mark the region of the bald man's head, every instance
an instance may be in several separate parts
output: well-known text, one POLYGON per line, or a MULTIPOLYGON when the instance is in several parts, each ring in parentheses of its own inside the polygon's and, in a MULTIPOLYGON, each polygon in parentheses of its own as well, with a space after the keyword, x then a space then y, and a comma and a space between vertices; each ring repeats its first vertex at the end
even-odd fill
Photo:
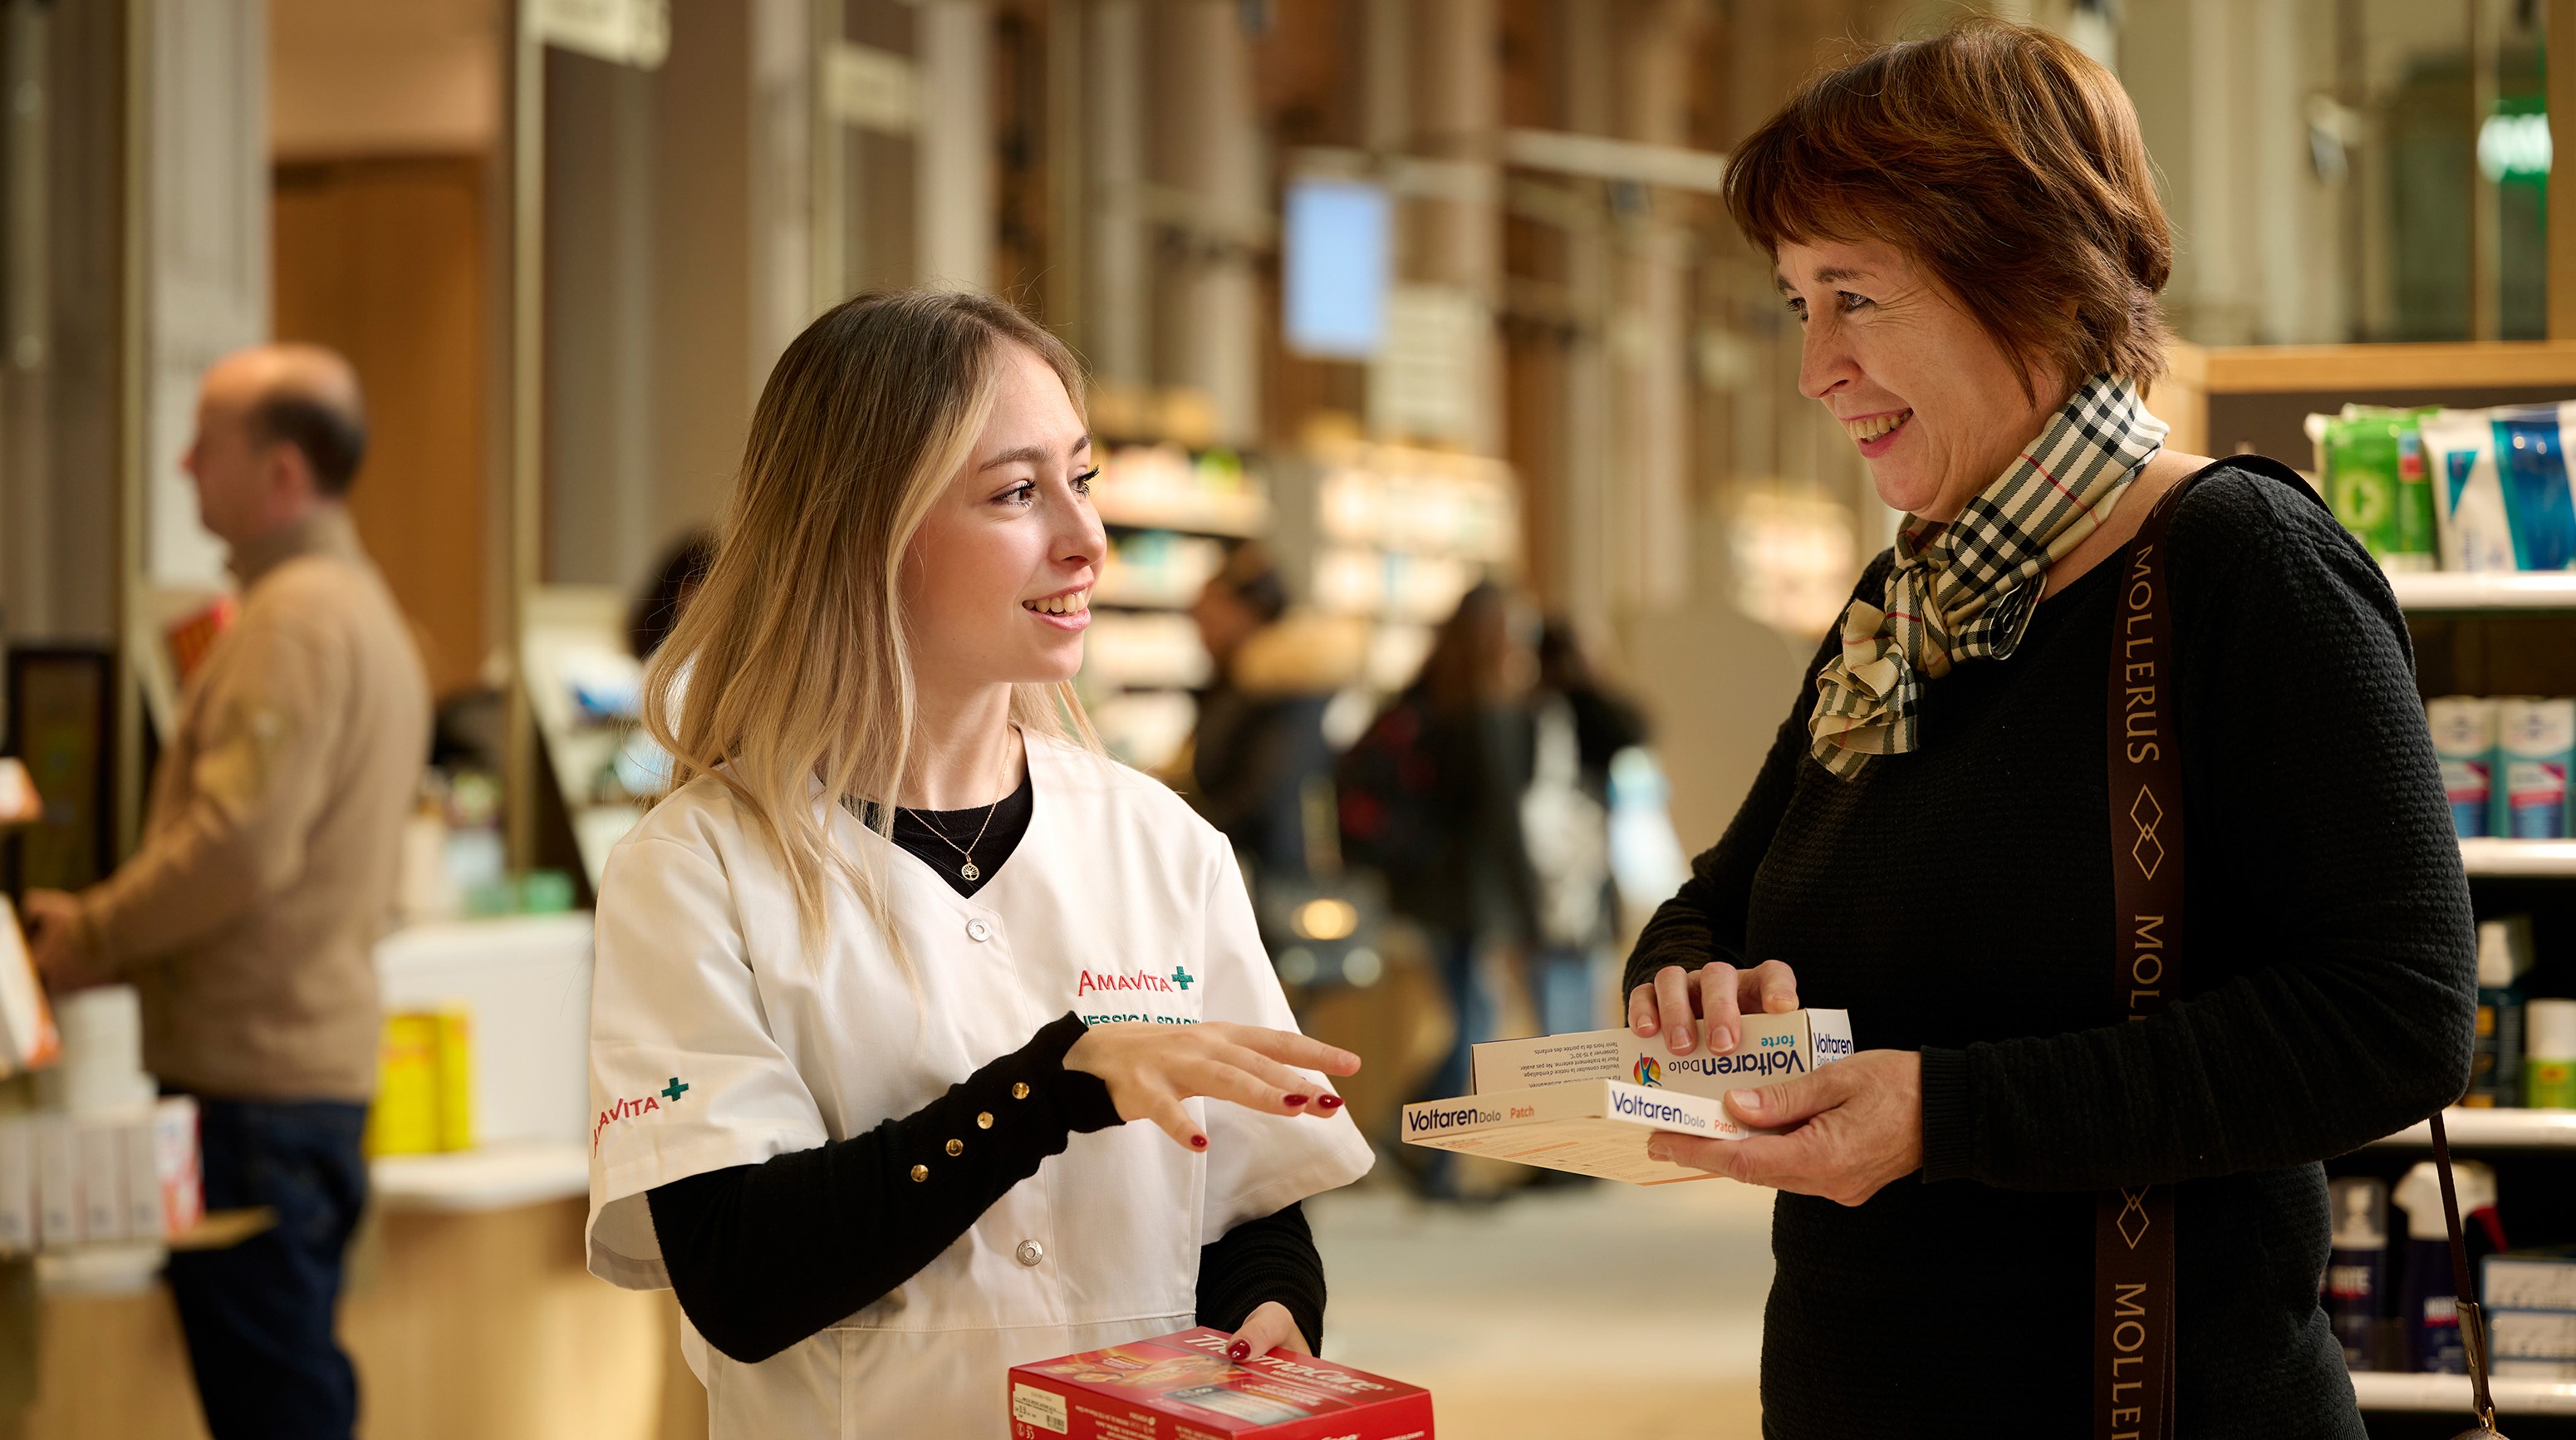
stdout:
POLYGON ((354 479, 366 446, 363 400, 355 370, 337 352, 312 344, 270 344, 235 352, 210 369, 204 383, 207 399, 214 399, 220 385, 235 404, 254 445, 291 444, 304 455, 318 491, 333 498, 345 494, 354 479))
POLYGON ((365 449, 364 409, 356 374, 345 359, 324 347, 301 344, 271 344, 234 352, 210 367, 201 383, 196 437, 183 464, 198 485, 201 518, 209 529, 236 546, 293 520, 316 503, 342 497, 354 479, 365 449))

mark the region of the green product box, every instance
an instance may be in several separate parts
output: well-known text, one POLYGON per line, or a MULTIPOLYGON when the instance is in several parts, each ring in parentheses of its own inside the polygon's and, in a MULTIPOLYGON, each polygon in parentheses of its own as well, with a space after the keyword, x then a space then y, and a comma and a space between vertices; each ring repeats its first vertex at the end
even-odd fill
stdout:
POLYGON ((2322 419, 2318 441, 2318 455, 2326 496, 2337 518, 2360 539, 2384 568, 2394 571, 2436 569, 2435 503, 2419 427, 2420 419, 2439 407, 2403 410, 2348 404, 2338 416, 2322 419))
POLYGON ((2576 1060, 2534 1058, 2525 1059, 2525 1105, 2533 1108, 2576 1109, 2576 1060))

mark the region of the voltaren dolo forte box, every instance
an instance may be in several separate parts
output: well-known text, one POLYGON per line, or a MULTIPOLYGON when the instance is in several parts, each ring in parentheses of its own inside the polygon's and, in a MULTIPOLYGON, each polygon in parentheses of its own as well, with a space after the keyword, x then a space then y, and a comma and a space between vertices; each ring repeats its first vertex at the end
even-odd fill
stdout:
POLYGON ((1641 1038, 1624 1028, 1480 1043, 1472 1047, 1472 1081, 1477 1094, 1582 1080, 1611 1080, 1716 1098, 1731 1090, 1794 1077, 1851 1055, 1853 1047, 1847 1011, 1812 1009, 1778 1015, 1758 1014, 1743 1017, 1740 1043, 1728 1054, 1672 1056, 1662 1037, 1641 1038))
POLYGON ((1741 1043, 1729 1054, 1673 1056, 1660 1039, 1641 1039, 1623 1029, 1484 1043, 1473 1047, 1473 1096, 1405 1105, 1402 1121, 1405 1142, 1632 1183, 1656 1184, 1713 1178, 1705 1171, 1651 1160, 1646 1143, 1658 1131, 1734 1141, 1767 1132, 1742 1125, 1723 1110, 1725 1091, 1803 1074, 1847 1057, 1853 1051, 1846 1011, 1808 1010, 1789 1014, 1745 1016, 1741 1043))
POLYGON ((1319 1359, 1282 1352, 1233 1363, 1224 1354, 1233 1337, 1223 1330, 1201 1328, 1012 1368, 1008 1377, 1012 1440, 1350 1440, 1433 1440, 1432 1402, 1428 1391, 1319 1359))

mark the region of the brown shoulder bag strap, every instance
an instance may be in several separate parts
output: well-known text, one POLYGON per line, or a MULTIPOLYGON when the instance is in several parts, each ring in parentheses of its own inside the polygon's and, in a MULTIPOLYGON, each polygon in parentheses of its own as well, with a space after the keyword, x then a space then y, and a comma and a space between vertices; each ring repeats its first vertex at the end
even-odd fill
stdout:
MULTIPOLYGON (((2166 529, 2186 492, 2223 466, 2211 466, 2180 481, 2158 501, 2121 557, 2109 668, 2106 740, 2116 914, 2114 991, 2117 1013, 2132 1022, 2161 1014, 2175 993, 2186 940, 2182 768, 2173 694, 2175 642, 2166 563, 2166 529)), ((2094 1387, 2096 1440, 2173 1440, 2176 1350, 2173 1186, 2147 1185, 2107 1190, 2097 1199, 2094 1387)), ((2470 1365, 2480 1434, 2493 1434, 2482 1311, 2474 1302, 2442 1119, 2437 1112, 2430 1121, 2456 1273, 2461 1330, 2470 1365)), ((2323 503, 2294 471, 2264 457, 2238 456, 2223 464, 2286 483, 2322 509, 2323 503)))

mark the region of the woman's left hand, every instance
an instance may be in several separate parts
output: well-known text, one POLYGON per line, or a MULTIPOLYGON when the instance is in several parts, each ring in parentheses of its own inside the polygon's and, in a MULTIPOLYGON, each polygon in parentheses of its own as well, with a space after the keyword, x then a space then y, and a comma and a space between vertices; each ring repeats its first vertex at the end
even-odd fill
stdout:
POLYGON ((1298 1355, 1312 1357, 1313 1351, 1288 1310, 1276 1301, 1262 1303, 1247 1317, 1228 1348, 1227 1359, 1237 1362, 1277 1350, 1285 1350, 1298 1355))
POLYGON ((1753 1184, 1826 1198, 1848 1206, 1861 1205, 1886 1184, 1921 1168, 1921 1058, 1917 1051, 1867 1050, 1794 1079, 1726 1093, 1726 1107, 1743 1124, 1771 1129, 1796 1126, 1786 1133, 1729 1141, 1659 1133, 1648 1142, 1649 1156, 1753 1184))

